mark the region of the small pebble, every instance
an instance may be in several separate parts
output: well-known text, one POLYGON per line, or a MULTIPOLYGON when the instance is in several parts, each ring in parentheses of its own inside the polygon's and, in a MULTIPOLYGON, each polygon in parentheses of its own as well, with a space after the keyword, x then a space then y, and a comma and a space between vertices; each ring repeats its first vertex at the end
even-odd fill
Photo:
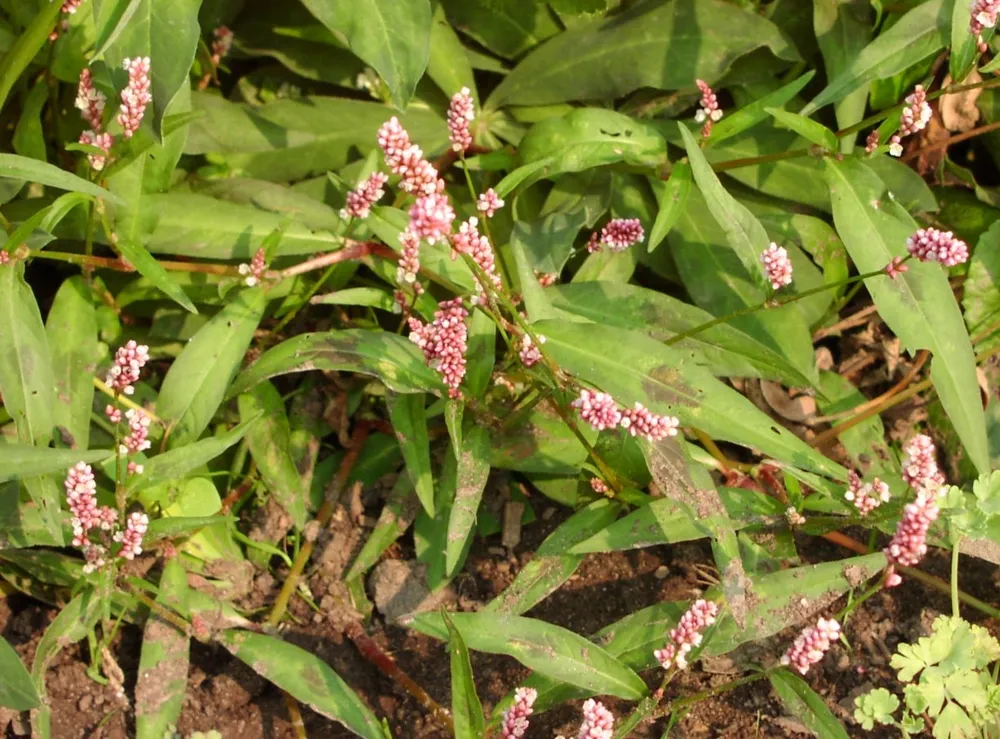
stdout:
POLYGON ((77 707, 80 712, 84 712, 88 711, 91 707, 93 703, 93 696, 89 694, 85 694, 80 698, 78 702, 77 707))
POLYGON ((661 580, 666 578, 669 574, 669 568, 664 565, 660 565, 654 572, 654 577, 661 580))

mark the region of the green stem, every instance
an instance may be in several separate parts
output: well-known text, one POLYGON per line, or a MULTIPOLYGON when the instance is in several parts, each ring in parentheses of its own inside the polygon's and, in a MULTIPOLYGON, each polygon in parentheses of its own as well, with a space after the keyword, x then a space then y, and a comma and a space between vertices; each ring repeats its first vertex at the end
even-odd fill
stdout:
POLYGON ((951 600, 953 617, 958 618, 960 615, 959 590, 958 586, 959 576, 959 570, 960 540, 953 544, 951 566, 951 600))
POLYGON ((856 599, 851 601, 841 612, 835 619, 843 625, 850 614, 883 588, 884 584, 882 576, 878 576, 870 587, 860 596, 856 599))
POLYGON ((878 270, 813 288, 780 300, 766 300, 759 304, 740 309, 675 335, 663 343, 668 346, 672 345, 722 323, 727 323, 737 318, 754 313, 761 310, 781 307, 829 290, 849 284, 859 283, 866 279, 884 274, 884 270, 878 270))
POLYGON ((43 47, 60 16, 62 3, 53 0, 41 5, 42 9, 38 12, 23 33, 18 36, 8 52, 0 63, 0 110, 3 107, 15 83, 43 47))

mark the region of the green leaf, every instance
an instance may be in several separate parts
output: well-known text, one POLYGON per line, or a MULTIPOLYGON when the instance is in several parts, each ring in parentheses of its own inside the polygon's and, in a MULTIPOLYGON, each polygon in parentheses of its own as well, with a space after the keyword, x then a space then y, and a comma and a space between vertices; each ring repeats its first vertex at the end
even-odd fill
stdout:
POLYGON ((239 630, 227 630, 220 635, 220 641, 231 653, 263 677, 321 715, 341 724, 357 735, 369 739, 385 739, 379 721, 343 679, 315 654, 271 636, 239 630))
MULTIPOLYGON (((177 724, 187 687, 190 637, 152 610, 145 624, 135 693, 136 739, 160 739, 177 724)), ((187 575, 178 557, 166 560, 159 584, 159 593, 155 601, 165 608, 182 612, 187 588, 187 575)))
POLYGON ((168 371, 163 381, 157 403, 157 412, 168 426, 169 442, 172 447, 178 447, 196 440, 208 426, 224 398, 231 381, 236 377, 266 307, 267 294, 262 288, 241 289, 233 299, 192 337, 168 371))
POLYGON ((516 58, 561 30, 545 5, 534 0, 500 0, 496 2, 477 2, 471 3, 466 0, 442 0, 449 19, 456 28, 499 56, 510 59, 516 58))
POLYGON ((229 391, 229 397, 243 392, 269 377, 311 370, 335 370, 352 372, 379 377, 393 392, 412 393, 444 389, 438 374, 428 366, 421 352, 412 342, 398 335, 381 331, 351 329, 347 330, 301 334, 288 340, 267 351, 252 365, 240 375, 229 391))
POLYGON ((30 675, 17 653, 6 640, 0 637, 0 706, 18 711, 23 711, 38 707, 40 700, 30 675))
POLYGON ((786 669, 780 669, 767 675, 772 686, 788 711, 796 717, 820 739, 848 739, 848 735, 840 721, 834 717, 822 698, 802 679, 786 669))
POLYGON ((291 430, 283 399, 277 389, 270 382, 262 382, 238 397, 238 404, 241 421, 249 424, 246 439, 251 455, 256 462, 263 481, 275 500, 289 516, 297 528, 301 529, 306 523, 306 512, 309 490, 291 454, 291 430))
POLYGON ((456 739, 479 739, 485 735, 485 720, 481 703, 476 692, 469 651, 460 633, 446 612, 442 612, 442 617, 448 630, 451 661, 452 712, 456 739))
MULTIPOLYGON (((712 321, 714 317, 710 313, 664 293, 624 283, 594 281, 553 286, 545 291, 552 307, 606 325, 644 333, 652 339, 663 341, 712 321)), ((732 377, 759 377, 779 381, 794 387, 809 386, 811 381, 773 349, 727 323, 720 323, 671 345, 677 350, 690 355, 695 362, 717 376, 732 377)))
POLYGON ((49 88, 46 80, 38 80, 26 97, 12 139, 12 144, 15 152, 20 155, 45 162, 47 158, 45 137, 42 125, 42 111, 49 97, 49 88))
MULTIPOLYGON (((908 272, 893 280, 881 275, 866 280, 866 286, 887 325, 911 353, 923 348, 932 352, 931 377, 942 403, 970 458, 981 474, 990 468, 985 424, 976 375, 975 359, 959 308, 948 283, 947 272, 936 263, 922 263, 912 260, 908 272)), ((834 211, 834 223, 859 271, 872 272, 883 268, 893 257, 906 255, 905 242, 918 228, 904 212, 896 218, 888 207, 876 207, 883 195, 881 181, 859 161, 846 160, 842 162, 827 161, 827 174, 834 211)))
POLYGON ((728 241, 749 275, 760 285, 765 285, 766 279, 759 255, 771 244, 765 230, 749 210, 729 194, 723 186, 707 161, 696 140, 683 124, 679 125, 695 179, 713 217, 725 233, 728 241))
MULTIPOLYGON (((970 18, 970 4, 956 0, 952 9, 950 41, 951 50, 949 56, 949 71, 953 84, 959 84, 963 82, 971 71, 979 54, 977 37, 969 32, 970 18)), ((983 39, 989 41, 987 34, 992 29, 984 28, 983 39)), ((945 2, 943 9, 948 6, 945 2)))
POLYGON ((441 4, 435 6, 430 32, 430 52, 427 64, 427 74, 444 93, 450 97, 465 87, 470 90, 474 100, 478 102, 477 88, 469 58, 457 34, 448 21, 441 4))
POLYGON ((128 489, 130 493, 149 488, 155 485, 183 478, 187 473, 214 459, 242 439, 255 419, 251 419, 221 434, 203 439, 157 455, 147 461, 142 475, 132 476, 129 480, 128 489))
POLYGON ((163 122, 168 107, 183 86, 187 85, 189 72, 198 46, 200 34, 198 15, 202 0, 141 0, 127 9, 129 13, 127 21, 120 25, 100 22, 121 12, 121 3, 114 0, 95 0, 94 12, 100 27, 115 26, 102 50, 103 58, 120 89, 125 87, 127 78, 120 66, 125 58, 149 57, 151 61, 149 74, 153 99, 153 126, 155 137, 160 140, 163 134, 163 122))
MULTIPOLYGON (((455 613, 450 616, 472 650, 508 655, 539 674, 600 693, 637 701, 648 693, 648 688, 638 675, 592 642, 564 628, 533 619, 487 612, 455 613)), ((404 624, 420 632, 443 640, 448 636, 440 615, 427 613, 404 619, 404 624)))
POLYGON ((792 130, 813 143, 830 151, 836 151, 838 146, 837 138, 832 131, 822 124, 800 115, 778 108, 766 108, 767 112, 772 116, 783 126, 792 130))
POLYGON ((666 141, 656 128, 611 110, 592 108, 579 108, 562 117, 545 119, 532 127, 521 141, 518 150, 518 160, 523 166, 543 160, 551 160, 549 164, 532 175, 530 181, 546 177, 551 178, 562 173, 579 171, 623 161, 627 163, 653 168, 666 160, 666 141))
POLYGON ((502 198, 506 197, 511 193, 522 183, 531 178, 535 173, 548 167, 554 162, 550 157, 544 157, 529 163, 521 165, 506 175, 500 181, 494 188, 495 192, 502 198))
MULTIPOLYGON (((237 518, 218 515, 210 515, 206 516, 165 516, 150 521, 144 540, 149 541, 165 538, 171 538, 188 535, 201 529, 221 523, 228 522, 235 522, 237 518)), ((205 478, 194 478, 200 480, 205 478)))
POLYGON ((191 313, 198 314, 197 309, 180 285, 178 285, 167 271, 140 243, 126 240, 119 240, 118 248, 124 258, 134 266, 136 270, 169 297, 191 313))
POLYGON ((846 471, 774 423, 743 396, 720 382, 682 353, 636 333, 625 334, 619 329, 597 325, 569 324, 546 320, 534 327, 547 338, 546 349, 564 369, 612 394, 619 403, 629 407, 638 400, 657 413, 668 413, 678 416, 683 424, 697 427, 712 437, 743 445, 798 467, 840 479, 846 479, 846 471))
POLYGON ((423 75, 429 61, 432 17, 429 0, 355 0, 349 3, 330 2, 326 0, 302 0, 306 8, 339 38, 344 38, 352 51, 379 73, 389 88, 394 105, 401 110, 405 109, 415 91, 417 83, 423 75))
MULTIPOLYGON (((815 34, 824 62, 827 80, 834 79, 850 66, 854 59, 871 40, 872 34, 871 8, 868 0, 813 0, 813 25, 815 34)), ((860 122, 864 115, 868 94, 867 83, 846 96, 835 105, 836 122, 839 128, 843 129, 860 122)), ((851 153, 857 134, 843 137, 840 152, 851 153)))
POLYGON ((405 461, 408 474, 414 485, 418 498, 430 517, 434 517, 434 482, 431 468, 430 449, 425 404, 426 400, 423 392, 409 394, 390 394, 387 399, 390 420, 405 461))
POLYGON ((487 105, 496 108, 506 105, 542 105, 570 100, 614 100, 642 87, 671 90, 692 87, 696 77, 714 82, 724 75, 734 60, 765 45, 779 58, 796 61, 799 56, 777 27, 761 16, 719 0, 672 0, 668 2, 641 4, 629 11, 564 32, 522 60, 491 95, 487 105))
POLYGON ((0 483, 15 479, 32 477, 57 472, 63 472, 78 462, 82 461, 89 464, 99 463, 113 456, 114 450, 51 449, 53 448, 8 443, 0 445, 0 483))
POLYGON ((815 75, 815 71, 810 71, 791 82, 755 101, 727 115, 713 126, 712 132, 707 143, 707 147, 714 147, 723 141, 742 133, 768 117, 767 108, 783 106, 795 97, 811 80, 815 75))
POLYGON ((473 532, 482 496, 489 476, 490 466, 490 437, 486 428, 475 423, 463 432, 461 448, 457 454, 457 464, 456 487, 452 506, 449 514, 446 556, 446 572, 449 577, 455 576, 462 562, 462 556, 466 550, 467 543, 473 532))
MULTIPOLYGON (((547 402, 532 409, 523 422, 506 426, 491 437, 493 443, 491 465, 498 468, 545 474, 576 475, 588 455, 587 450, 547 402)), ((597 438, 598 432, 587 425, 580 430, 592 444, 597 438)))
POLYGON ((963 290, 962 302, 966 324, 971 335, 976 336, 986 331, 987 342, 982 348, 991 348, 997 344, 997 330, 988 330, 1000 320, 1000 220, 991 226, 980 238, 973 252, 963 290))
POLYGON ((122 203, 117 197, 104 189, 55 166, 33 159, 12 154, 0 154, 0 177, 33 182, 63 190, 85 193, 92 196, 101 197, 113 203, 122 203))
POLYGON ((849 66, 836 77, 808 104, 799 112, 806 117, 825 105, 838 101, 868 82, 893 76, 920 61, 936 53, 947 44, 947 30, 950 26, 950 4, 946 8, 942 0, 931 0, 918 5, 908 12, 895 24, 877 37, 854 57, 849 66))
MULTIPOLYGON (((0 63, 0 109, 4 106, 10 92, 21 75, 45 45, 59 18, 61 5, 52 4, 41 6, 26 28, 18 35, 0 63)), ((16 179, 29 179, 18 177, 16 179)))
POLYGON ((11 264, 0 268, 0 311, 6 318, 0 331, 0 387, 6 411, 14 420, 18 438, 22 443, 46 446, 51 439, 54 422, 54 381, 48 340, 32 289, 24 282, 24 264, 11 264))
POLYGON ((53 421, 71 448, 86 449, 89 445, 92 404, 95 390, 92 380, 94 368, 102 354, 98 341, 97 315, 90 290, 82 276, 74 276, 63 281, 47 315, 46 332, 50 349, 56 399, 53 409, 53 421))
POLYGON ((899 699, 894 695, 884 688, 878 688, 855 698, 854 719, 867 731, 872 730, 876 722, 883 725, 895 723, 893 715, 900 705, 899 699))
POLYGON ((689 162, 680 162, 674 166, 666 183, 662 185, 661 180, 650 178, 650 183, 657 192, 658 210, 656 218, 649 235, 648 252, 652 253, 665 238, 686 208, 692 182, 692 172, 689 162))

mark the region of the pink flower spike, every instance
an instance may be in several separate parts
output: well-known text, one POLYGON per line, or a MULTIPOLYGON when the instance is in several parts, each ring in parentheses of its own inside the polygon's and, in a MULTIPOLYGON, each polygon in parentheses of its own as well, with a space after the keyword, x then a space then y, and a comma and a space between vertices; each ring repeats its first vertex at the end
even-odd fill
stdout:
POLYGON ((116 542, 120 542, 122 546, 118 554, 122 559, 131 560, 142 553, 142 543, 144 535, 148 529, 149 520, 146 514, 139 512, 134 512, 128 515, 125 532, 118 531, 113 537, 116 542))
POLYGON ((211 60, 214 66, 218 66, 221 62, 230 52, 233 42, 234 34, 227 26, 223 25, 214 29, 213 34, 213 40, 211 46, 211 60))
POLYGON ((593 491, 596 493, 607 495, 611 492, 607 484, 599 478, 595 477, 590 479, 590 485, 593 491))
POLYGON ((393 172, 401 177, 400 186, 405 192, 420 195, 427 195, 444 192, 444 184, 434 166, 424 158, 422 149, 418 146, 412 144, 399 155, 397 165, 392 168, 393 172))
POLYGON ((87 154, 89 165, 96 171, 101 171, 106 164, 108 155, 113 144, 113 137, 107 133, 96 133, 90 129, 82 132, 78 140, 80 144, 85 144, 97 147, 103 151, 104 155, 94 154, 87 154))
POLYGON ((106 563, 105 557, 107 553, 105 547, 95 544, 87 544, 81 549, 85 559, 85 563, 82 569, 85 574, 90 574, 103 567, 106 563))
POLYGON ((121 410, 109 404, 105 407, 105 413, 110 423, 115 424, 121 422, 123 416, 121 410))
POLYGON ((239 273, 244 276, 244 284, 249 287, 253 287, 259 284, 263 277, 267 269, 266 258, 266 251, 262 248, 258 248, 250 262, 246 263, 240 264, 238 268, 239 273))
POLYGON ((577 735, 577 739, 613 739, 614 716, 601 702, 589 698, 583 705, 583 719, 577 735))
POLYGON ((888 546, 883 550, 889 563, 905 566, 916 566, 927 552, 926 538, 929 528, 938 517, 939 511, 933 492, 919 491, 916 500, 906 505, 896 531, 888 546))
POLYGON ((898 256, 891 259, 884 269, 885 273, 890 279, 895 280, 900 275, 908 271, 909 267, 904 261, 904 258, 898 256))
POLYGON ((969 33, 977 38, 978 47, 981 52, 985 52, 988 48, 982 36, 983 28, 994 28, 1000 15, 1000 0, 973 0, 970 6, 970 20, 969 33))
POLYGON ((505 739, 522 739, 529 726, 529 718, 533 711, 532 707, 537 697, 537 689, 521 687, 515 690, 515 701, 512 707, 502 713, 501 736, 505 739))
POLYGON ((876 129, 871 131, 866 140, 865 152, 869 154, 873 153, 878 148, 879 142, 879 131, 876 129))
POLYGON ((490 188, 480 195, 477 200, 477 210, 487 218, 492 218, 498 210, 502 208, 505 204, 504 200, 500 198, 493 188, 490 188))
POLYGON ((597 232, 593 232, 588 241, 586 246, 588 253, 598 253, 603 251, 603 246, 600 240, 600 236, 597 232))
POLYGON ((614 399, 608 394, 601 392, 594 392, 585 389, 581 391, 579 397, 571 403, 572 407, 577 408, 582 418, 594 428, 599 431, 616 427, 621 423, 622 415, 614 399))
POLYGON ((128 72, 129 78, 127 87, 121 92, 121 100, 120 113, 117 119, 122 128, 125 138, 131 138, 138 129, 144 116, 145 109, 152 100, 152 96, 149 91, 150 87, 150 61, 149 57, 138 57, 133 59, 127 58, 123 60, 123 67, 128 72))
POLYGON ((818 663, 835 642, 840 638, 841 628, 836 619, 825 619, 820 617, 814 627, 807 627, 795 640, 792 645, 781 659, 781 665, 791 666, 804 676, 812 665, 818 663))
POLYGON ((148 360, 148 347, 144 345, 138 345, 133 339, 117 350, 114 362, 105 379, 105 384, 117 392, 122 392, 128 396, 134 393, 133 383, 138 382, 140 371, 148 360))
MULTIPOLYGON (((461 224, 458 232, 450 238, 455 252, 470 255, 485 273, 496 290, 500 290, 502 286, 501 276, 496 271, 495 256, 489 239, 478 232, 478 220, 475 216, 461 224)), ((477 286, 480 297, 486 294, 484 288, 477 278, 477 286)))
POLYGON ((937 261, 948 267, 956 266, 968 260, 969 252, 967 244, 949 231, 941 231, 932 227, 920 229, 907 239, 906 246, 911 255, 921 261, 937 261))
POLYGON ((936 449, 932 439, 926 435, 918 435, 912 439, 904 446, 903 451, 906 456, 902 465, 902 475, 905 482, 919 493, 925 491, 935 493, 945 482, 945 478, 936 461, 936 449))
MULTIPOLYGON (((529 335, 525 334, 522 338, 521 343, 521 348, 519 352, 519 357, 521 361, 525 366, 530 368, 542 360, 542 355, 539 349, 534 343, 529 335)), ((545 337, 539 334, 538 339, 541 344, 545 344, 545 337)))
POLYGON ((388 175, 377 171, 372 174, 353 191, 347 194, 345 207, 339 212, 342 218, 353 218, 364 219, 369 216, 372 206, 385 195, 384 186, 388 180, 388 175))
POLYGON ((888 485, 877 477, 870 483, 864 483, 860 477, 852 471, 849 475, 849 487, 844 497, 855 506, 862 516, 866 516, 873 510, 877 508, 884 502, 888 502, 891 496, 888 485))
POLYGON ((644 233, 640 220, 634 219, 613 219, 601 230, 600 242, 606 245, 614 252, 623 251, 634 244, 643 241, 644 233))
POLYGON ((457 152, 464 152, 472 146, 473 141, 469 125, 475 118, 474 102, 469 88, 464 87, 451 98, 449 109, 447 114, 449 133, 449 138, 452 144, 452 149, 457 152))
POLYGON ((701 644, 704 631, 714 624, 719 612, 717 604, 700 598, 685 612, 678 622, 677 626, 670 631, 670 641, 663 649, 655 650, 654 655, 664 669, 670 669, 673 665, 679 670, 684 670, 688 666, 687 655, 695 648, 701 644))
POLYGON ((469 314, 462 304, 461 297, 440 303, 433 321, 424 325, 419 319, 412 317, 407 320, 411 331, 409 338, 422 350, 429 365, 437 369, 449 390, 449 396, 453 398, 460 397, 459 387, 465 375, 468 329, 465 320, 469 314))
POLYGON ((717 96, 709 85, 704 81, 699 79, 695 81, 702 94, 700 109, 696 113, 695 118, 696 122, 705 124, 702 130, 702 136, 706 138, 710 136, 714 122, 719 121, 723 115, 723 112, 719 106, 717 96))
POLYGON ((10 255, 6 250, 0 249, 0 265, 6 265, 10 263, 10 255))
POLYGON ((632 436, 642 436, 652 442, 677 435, 677 428, 680 420, 672 416, 661 416, 652 413, 637 401, 634 408, 622 411, 620 425, 629 431, 632 436))
POLYGON ((788 255, 787 250, 773 243, 761 253, 761 261, 764 266, 767 278, 771 284, 772 288, 776 290, 791 283, 792 279, 793 267, 788 255))
POLYGON ((420 267, 420 257, 419 253, 420 243, 420 237, 412 231, 408 229, 401 233, 400 238, 402 249, 398 262, 397 275, 397 283, 411 285, 418 295, 423 292, 423 287, 417 280, 420 267))
POLYGON ((134 454, 150 448, 151 444, 148 440, 148 430, 150 423, 150 417, 142 409, 129 409, 124 415, 128 419, 129 435, 123 439, 119 449, 121 454, 134 454))
POLYGON ((411 146, 409 135, 395 116, 393 117, 381 126, 377 134, 377 143, 384 153, 387 166, 394 172, 401 165, 403 152, 411 146))
POLYGON ((90 68, 84 68, 80 74, 77 95, 74 104, 76 108, 80 110, 82 118, 90 127, 95 134, 102 130, 102 122, 106 101, 106 96, 95 88, 90 68))
POLYGON ((902 113, 899 137, 905 137, 923 130, 929 122, 932 116, 932 111, 926 100, 926 92, 921 84, 916 86, 913 93, 905 98, 907 106, 902 113))
POLYGON ((88 536, 89 531, 95 528, 109 530, 117 519, 117 514, 112 508, 97 506, 97 489, 92 467, 80 461, 73 467, 69 469, 64 484, 68 504, 71 514, 71 524, 74 533, 73 546, 87 547, 90 543, 88 536))
POLYGON ((409 212, 410 222, 409 228, 421 238, 432 244, 446 240, 450 235, 455 213, 446 194, 433 193, 418 198, 411 207, 409 212))

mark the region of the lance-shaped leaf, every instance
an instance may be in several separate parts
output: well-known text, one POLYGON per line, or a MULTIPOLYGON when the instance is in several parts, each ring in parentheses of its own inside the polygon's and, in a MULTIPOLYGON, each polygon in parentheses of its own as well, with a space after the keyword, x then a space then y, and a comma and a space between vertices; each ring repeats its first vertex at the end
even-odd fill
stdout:
POLYGON ((803 679, 786 669, 781 669, 768 675, 770 683, 788 711, 797 718, 813 733, 820 739, 848 739, 848 735, 840 721, 835 717, 827 706, 826 701, 811 688, 803 679))
MULTIPOLYGON (((813 0, 813 28, 824 62, 827 80, 834 79, 850 66, 856 57, 872 39, 872 5, 866 0, 813 0)), ((865 84, 843 98, 835 106, 837 126, 842 129, 856 124, 863 118, 868 97, 868 85, 865 84)), ((840 150, 844 153, 851 153, 857 134, 843 137, 840 150)))
POLYGON ((56 472, 64 472, 78 462, 82 461, 89 464, 98 463, 113 456, 113 450, 93 450, 61 449, 15 444, 2 444, 0 448, 0 483, 19 478, 26 478, 56 472))
MULTIPOLYGON (((641 698, 648 692, 645 683, 630 669, 587 639, 563 628, 534 619, 487 612, 450 614, 452 619, 472 650, 509 655, 537 673, 600 693, 633 700, 641 698)), ((428 613, 405 619, 406 625, 416 630, 443 640, 447 638, 447 632, 440 614, 428 613)))
POLYGON ((712 147, 747 130, 768 117, 767 108, 783 106, 798 94, 815 75, 815 71, 810 71, 795 80, 767 95, 733 112, 726 114, 723 119, 714 125, 706 146, 712 147))
POLYGON ((431 467, 430 448, 427 424, 426 399, 424 393, 391 394, 387 400, 391 423, 404 458, 408 474, 414 486, 423 507, 432 518, 435 514, 434 483, 431 467))
POLYGON ((441 613, 449 634, 449 647, 451 655, 451 671, 452 709, 456 739, 479 739, 484 736, 485 722, 482 706, 475 688, 469 650, 461 634, 445 611, 441 613))
POLYGON ((104 189, 88 181, 57 167, 38 160, 13 154, 0 154, 0 177, 37 183, 55 188, 104 198, 113 203, 121 203, 118 197, 104 189))
POLYGON ((0 706, 18 711, 24 711, 38 706, 40 701, 30 675, 17 653, 6 640, 0 637, 0 706))
POLYGON ((833 132, 825 126, 816 121, 780 108, 769 107, 765 110, 784 127, 791 129, 807 140, 830 151, 835 151, 837 147, 837 139, 833 132))
MULTIPOLYGON (((970 458, 981 474, 990 470, 985 422, 976 375, 975 358, 959 307, 948 282, 947 272, 938 264, 911 260, 907 272, 893 280, 882 274, 865 280, 867 288, 886 323, 912 354, 923 348, 932 352, 931 378, 938 395, 970 458)), ((827 174, 833 205, 835 226, 859 271, 872 272, 882 269, 894 257, 907 255, 906 240, 916 232, 917 226, 903 210, 882 202, 884 195, 882 181, 860 161, 827 161, 827 174)))
POLYGON ((560 366, 582 379, 613 395, 620 404, 627 407, 639 401, 656 413, 676 415, 683 424, 698 428, 715 438, 743 445, 798 467, 845 480, 846 471, 779 426, 742 395, 720 382, 685 355, 637 333, 600 325, 545 321, 534 325, 535 330, 547 337, 546 349, 560 366))
POLYGON ((449 515, 446 554, 446 573, 450 578, 456 574, 467 550, 467 543, 473 532, 480 503, 490 472, 490 439, 488 430, 480 425, 474 424, 463 431, 460 448, 457 452, 457 462, 456 487, 449 515))
POLYGON ((650 183, 657 195, 658 209, 657 215, 650 232, 648 244, 648 250, 651 254, 666 237, 686 207, 692 184, 692 174, 690 164, 686 162, 680 162, 674 166, 666 183, 662 183, 659 179, 650 178, 650 183))

